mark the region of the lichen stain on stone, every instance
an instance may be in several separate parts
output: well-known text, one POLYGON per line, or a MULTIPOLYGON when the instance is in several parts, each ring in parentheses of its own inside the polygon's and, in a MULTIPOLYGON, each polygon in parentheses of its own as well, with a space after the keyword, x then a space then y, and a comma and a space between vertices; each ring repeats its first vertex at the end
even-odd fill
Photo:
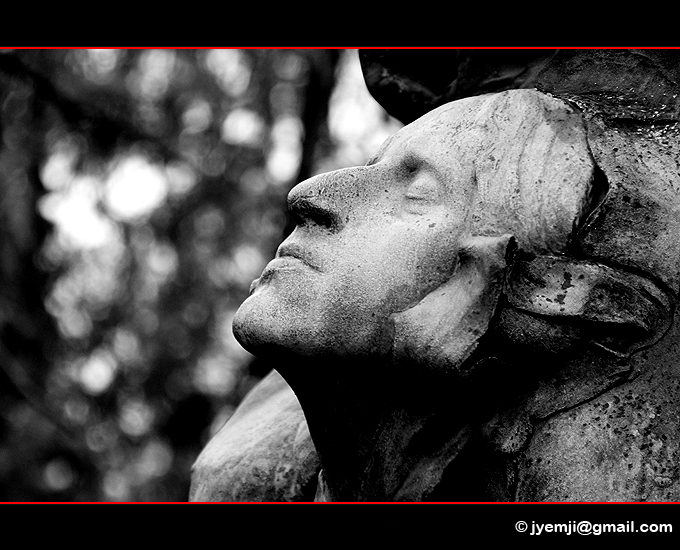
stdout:
POLYGON ((564 275, 564 281, 561 286, 562 290, 566 290, 565 291, 574 286, 571 282, 572 278, 572 274, 565 270, 564 275))
POLYGON ((526 451, 518 473, 519 482, 516 498, 520 500, 544 499, 551 501, 601 501, 676 500, 680 497, 679 474, 680 451, 677 435, 680 419, 675 407, 680 386, 680 374, 677 367, 677 325, 658 348, 634 356, 633 360, 648 362, 647 369, 626 385, 613 388, 592 401, 584 404, 564 415, 552 417, 538 426, 526 451), (552 461, 548 468, 546 458, 552 461))
POLYGON ((584 253, 611 260, 656 274, 674 289, 680 288, 680 278, 676 259, 680 253, 680 242, 676 237, 680 228, 678 216, 680 201, 676 188, 680 187, 676 155, 668 155, 667 147, 651 140, 646 145, 642 137, 630 129, 614 129, 596 121, 589 120, 589 140, 596 163, 606 176, 610 186, 609 192, 597 215, 580 233, 580 243, 584 253), (644 161, 640 162, 640 152, 645 152, 644 161))

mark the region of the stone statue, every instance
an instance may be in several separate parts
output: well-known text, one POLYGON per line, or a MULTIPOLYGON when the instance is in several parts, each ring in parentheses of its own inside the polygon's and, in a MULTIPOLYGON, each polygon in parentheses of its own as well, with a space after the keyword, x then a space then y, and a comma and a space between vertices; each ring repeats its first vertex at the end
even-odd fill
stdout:
MULTIPOLYGON (((193 470, 191 500, 494 501, 680 500, 679 455, 680 400, 679 329, 673 315, 680 284, 680 175, 678 160, 677 104, 669 100, 672 86, 661 79, 637 87, 632 101, 622 90, 627 77, 609 78, 604 90, 594 89, 583 64, 596 53, 540 53, 520 71, 510 68, 500 90, 483 88, 497 81, 486 73, 457 71, 457 79, 468 87, 450 85, 443 94, 423 93, 424 85, 410 86, 429 102, 423 114, 408 99, 409 116, 420 116, 387 140, 367 165, 321 174, 294 187, 288 205, 298 224, 256 282, 234 319, 234 334, 246 349, 273 362, 277 369, 257 386, 200 456, 193 470), (615 100, 608 86, 621 91, 615 100)), ((382 82, 374 63, 394 76, 378 58, 364 62, 367 83, 382 82)), ((600 78, 620 74, 621 58, 597 64, 600 78)))

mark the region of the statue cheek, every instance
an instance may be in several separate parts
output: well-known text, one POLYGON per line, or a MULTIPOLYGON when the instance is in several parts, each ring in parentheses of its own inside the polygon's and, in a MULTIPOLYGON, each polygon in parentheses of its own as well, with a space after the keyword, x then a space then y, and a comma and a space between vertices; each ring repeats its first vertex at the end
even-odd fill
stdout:
POLYGON ((480 338, 487 330, 502 294, 509 258, 513 253, 515 246, 514 240, 509 234, 499 237, 480 237, 469 239, 461 250, 459 263, 453 276, 447 281, 425 296, 418 304, 393 316, 394 326, 393 360, 397 363, 409 363, 450 372, 460 370, 463 363, 474 351, 480 338))

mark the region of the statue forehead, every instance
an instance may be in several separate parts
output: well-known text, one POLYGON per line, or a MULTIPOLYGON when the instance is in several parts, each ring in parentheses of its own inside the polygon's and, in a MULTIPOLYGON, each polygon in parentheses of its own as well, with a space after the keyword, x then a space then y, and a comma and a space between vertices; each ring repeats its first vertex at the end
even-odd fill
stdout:
POLYGON ((473 186, 475 196, 472 203, 474 234, 486 235, 514 234, 525 250, 532 252, 562 252, 579 222, 587 211, 594 166, 589 153, 585 128, 580 114, 563 101, 534 90, 514 90, 468 98, 446 104, 428 113, 402 129, 389 140, 377 157, 422 159, 434 165, 444 174, 450 190, 454 192, 473 186))
POLYGON ((480 120, 480 114, 485 112, 484 106, 491 100, 491 94, 464 99, 446 104, 429 112, 400 130, 385 141, 377 153, 376 157, 389 152, 402 152, 408 149, 416 150, 420 153, 427 151, 434 153, 441 151, 449 151, 453 148, 462 148, 465 143, 457 138, 461 133, 471 129, 479 123, 483 123, 483 119, 480 120))
POLYGON ((457 149, 464 153, 471 152, 483 145, 482 142, 490 143, 516 133, 527 119, 543 125, 546 130, 559 131, 561 126, 573 115, 563 101, 546 95, 536 90, 514 90, 465 98, 445 104, 429 112, 403 128, 384 143, 380 150, 389 149, 399 150, 410 146, 417 149, 421 145, 433 151, 457 149), (461 139, 461 134, 465 134, 465 139, 461 139))

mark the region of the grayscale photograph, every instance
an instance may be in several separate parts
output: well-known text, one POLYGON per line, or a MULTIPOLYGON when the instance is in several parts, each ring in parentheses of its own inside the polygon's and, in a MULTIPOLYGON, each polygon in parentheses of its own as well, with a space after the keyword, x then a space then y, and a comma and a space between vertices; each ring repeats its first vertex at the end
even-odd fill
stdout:
MULTIPOLYGON (((133 502, 317 503, 680 502, 680 330, 675 315, 680 284, 680 49, 666 48, 24 48, 0 49, 0 502, 133 502)), ((534 535, 555 527, 518 516, 509 530, 534 535)), ((621 517, 619 533, 640 530, 621 517)), ((582 534, 576 520, 564 528, 582 534)))

